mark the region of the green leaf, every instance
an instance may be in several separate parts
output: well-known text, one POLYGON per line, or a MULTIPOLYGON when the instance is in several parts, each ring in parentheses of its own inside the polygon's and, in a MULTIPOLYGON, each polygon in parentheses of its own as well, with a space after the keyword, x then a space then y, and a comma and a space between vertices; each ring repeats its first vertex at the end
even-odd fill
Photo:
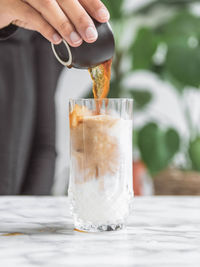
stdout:
POLYGON ((199 137, 194 140, 194 141, 190 143, 189 150, 189 154, 192 164, 193 169, 196 171, 200 171, 200 137, 199 137))
POLYGON ((138 133, 138 145, 142 159, 146 165, 150 173, 154 175, 168 166, 172 159, 179 149, 180 141, 178 133, 173 129, 168 129, 166 132, 159 128, 157 124, 153 123, 149 123, 143 127, 138 133))
POLYGON ((138 33, 134 42, 131 47, 132 55, 132 65, 134 70, 139 69, 151 69, 153 61, 152 61, 154 53, 156 52, 157 47, 158 43, 158 39, 157 37, 151 29, 147 28, 141 28, 138 33))
POLYGON ((168 156, 168 160, 169 160, 175 155, 178 150, 180 145, 180 141, 178 133, 173 129, 171 128, 169 129, 168 129, 165 135, 165 138, 166 148, 168 156))
POLYGON ((175 79, 181 83, 186 86, 190 86, 199 87, 200 83, 200 47, 195 48, 191 48, 187 46, 178 46, 174 45, 176 46, 170 46, 167 54, 166 61, 166 69, 172 76, 175 79))
POLYGON ((104 0, 102 1, 108 9, 110 13, 112 21, 113 20, 119 20, 122 16, 123 18, 123 9, 122 11, 123 3, 125 1, 121 0, 104 0))
POLYGON ((166 60, 162 67, 162 73, 160 73, 161 77, 165 78, 171 82, 179 91, 183 91, 184 87, 187 86, 199 87, 200 83, 200 47, 198 43, 200 40, 200 19, 188 11, 184 9, 183 11, 179 11, 171 20, 155 28, 155 32, 159 37, 160 41, 166 43, 168 47, 168 51, 166 56, 166 60), (191 41, 193 43, 191 46, 191 41))
POLYGON ((167 23, 162 24, 157 27, 156 31, 164 36, 167 43, 176 41, 180 39, 185 40, 187 43, 188 38, 192 36, 198 38, 200 37, 200 22, 199 17, 196 16, 187 10, 182 10, 177 13, 171 20, 166 22, 167 23))
POLYGON ((134 90, 130 90, 129 92, 131 96, 134 100, 134 108, 137 110, 141 110, 145 108, 151 101, 153 96, 152 96, 151 92, 150 92, 146 90, 132 89, 134 90))
POLYGON ((200 46, 198 42, 200 43, 200 19, 192 14, 187 10, 183 9, 170 20, 152 29, 144 28, 140 29, 132 46, 132 64, 134 69, 147 69, 153 71, 162 78, 170 81, 181 93, 186 85, 187 86, 199 87, 200 83, 200 46), (163 43, 169 48, 164 62, 158 66, 153 63, 152 60, 158 46, 163 43), (196 42, 196 46, 189 45, 188 43, 191 37, 193 42, 196 42))
POLYGON ((164 150, 163 152, 161 144, 162 142, 162 133, 158 128, 158 126, 154 123, 149 123, 149 124, 145 126, 139 131, 138 136, 138 145, 141 155, 142 159, 146 165, 149 170, 151 174, 154 174, 165 167, 165 163, 163 159, 164 155, 164 150))

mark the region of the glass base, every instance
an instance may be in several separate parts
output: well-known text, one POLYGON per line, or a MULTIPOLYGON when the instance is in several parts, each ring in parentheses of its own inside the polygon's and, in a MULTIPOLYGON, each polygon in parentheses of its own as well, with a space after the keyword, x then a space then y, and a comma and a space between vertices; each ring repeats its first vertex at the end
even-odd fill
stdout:
POLYGON ((75 224, 75 226, 74 230, 80 232, 94 232, 92 233, 100 232, 104 232, 117 231, 122 230, 126 228, 125 224, 119 223, 120 224, 116 224, 106 225, 105 224, 99 225, 85 225, 75 224))

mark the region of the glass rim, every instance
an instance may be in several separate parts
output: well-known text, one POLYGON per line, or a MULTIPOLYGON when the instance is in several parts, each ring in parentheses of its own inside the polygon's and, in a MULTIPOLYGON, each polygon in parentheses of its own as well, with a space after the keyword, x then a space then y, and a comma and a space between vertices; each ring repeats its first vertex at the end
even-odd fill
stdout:
POLYGON ((110 101, 115 100, 119 100, 117 101, 122 100, 130 101, 134 102, 135 100, 132 98, 101 98, 97 99, 93 98, 82 98, 78 97, 80 98, 68 98, 69 101, 82 101, 80 100, 88 101, 92 101, 90 100, 96 101, 98 101, 105 100, 103 101, 107 100, 105 101, 112 100, 110 101))

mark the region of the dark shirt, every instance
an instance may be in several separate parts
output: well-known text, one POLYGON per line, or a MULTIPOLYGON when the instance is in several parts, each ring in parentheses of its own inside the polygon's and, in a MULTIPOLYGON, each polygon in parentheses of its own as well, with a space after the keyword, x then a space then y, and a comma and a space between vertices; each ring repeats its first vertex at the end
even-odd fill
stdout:
POLYGON ((0 195, 7 195, 26 194, 41 195, 50 194, 53 182, 56 155, 55 146, 55 113, 54 96, 58 78, 62 67, 56 60, 51 50, 49 42, 38 33, 19 28, 13 25, 0 30, 0 124, 0 195))
POLYGON ((9 38, 11 36, 17 31, 18 27, 12 24, 11 24, 6 27, 2 29, 0 29, 0 40, 5 40, 9 38))

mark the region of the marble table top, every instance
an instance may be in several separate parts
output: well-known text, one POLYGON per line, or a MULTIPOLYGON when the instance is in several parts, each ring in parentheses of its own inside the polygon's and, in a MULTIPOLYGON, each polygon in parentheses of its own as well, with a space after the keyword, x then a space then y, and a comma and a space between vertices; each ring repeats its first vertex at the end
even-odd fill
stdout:
POLYGON ((70 215, 68 201, 66 197, 0 197, 0 267, 28 267, 41 266, 48 267, 75 266, 79 267, 90 266, 94 267, 135 266, 145 266, 163 267, 171 266, 175 267, 180 266, 189 266, 193 267, 200 266, 200 197, 147 197, 135 198, 133 210, 129 220, 127 230, 115 232, 101 233, 96 234, 80 233, 73 230, 72 219, 70 215), (17 233, 12 235, 9 233, 17 233))

